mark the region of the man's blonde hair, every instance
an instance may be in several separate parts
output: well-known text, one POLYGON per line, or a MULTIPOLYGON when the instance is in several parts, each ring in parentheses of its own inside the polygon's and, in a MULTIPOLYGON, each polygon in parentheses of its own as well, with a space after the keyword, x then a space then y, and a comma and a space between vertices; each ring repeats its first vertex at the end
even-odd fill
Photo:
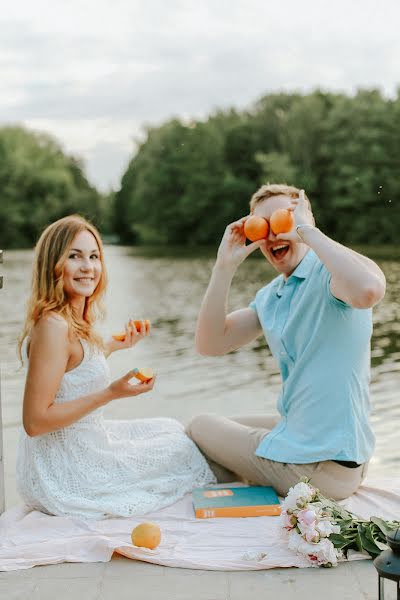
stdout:
MULTIPOLYGON (((300 189, 295 187, 284 184, 266 184, 261 186, 253 195, 250 200, 250 212, 253 212, 256 205, 271 197, 276 196, 283 195, 288 196, 294 198, 298 198, 300 193, 300 189)), ((305 197, 308 204, 308 207, 312 213, 310 200, 305 193, 305 197)))

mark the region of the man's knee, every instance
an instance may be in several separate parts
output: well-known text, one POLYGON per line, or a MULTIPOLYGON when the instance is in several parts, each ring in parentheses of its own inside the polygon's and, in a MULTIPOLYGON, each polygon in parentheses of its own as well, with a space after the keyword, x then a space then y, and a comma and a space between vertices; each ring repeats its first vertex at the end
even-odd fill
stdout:
POLYGON ((202 436, 202 432, 207 431, 210 420, 214 415, 209 414, 201 414, 195 416, 190 420, 185 429, 187 435, 195 442, 199 440, 202 436))

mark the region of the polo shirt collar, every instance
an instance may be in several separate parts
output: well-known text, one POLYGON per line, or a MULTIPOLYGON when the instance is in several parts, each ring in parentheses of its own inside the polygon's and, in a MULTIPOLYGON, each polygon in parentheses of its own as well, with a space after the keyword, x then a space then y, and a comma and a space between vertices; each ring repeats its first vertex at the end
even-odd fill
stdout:
POLYGON ((312 269, 316 259, 316 255, 313 250, 309 249, 306 254, 298 265, 294 271, 286 281, 282 275, 278 278, 280 279, 276 293, 277 297, 281 297, 283 289, 286 283, 291 280, 292 276, 298 279, 306 279, 310 273, 312 269))
POLYGON ((309 249, 306 254, 293 272, 288 279, 295 277, 299 279, 306 279, 310 273, 316 260, 316 256, 315 252, 311 249, 309 249))

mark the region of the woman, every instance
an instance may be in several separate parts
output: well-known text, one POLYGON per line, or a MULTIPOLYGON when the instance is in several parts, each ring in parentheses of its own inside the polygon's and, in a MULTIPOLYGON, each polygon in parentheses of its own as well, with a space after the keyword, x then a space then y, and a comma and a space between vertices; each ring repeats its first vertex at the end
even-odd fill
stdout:
POLYGON ((94 329, 95 319, 102 314, 101 300, 107 285, 102 244, 98 231, 84 219, 76 215, 63 218, 50 225, 42 234, 36 247, 33 272, 32 291, 20 344, 21 357, 28 362, 23 408, 23 423, 17 457, 17 484, 20 495, 30 507, 55 515, 70 515, 89 518, 124 517, 148 512, 172 503, 194 488, 215 481, 207 463, 195 445, 186 435, 181 424, 172 419, 163 418, 122 421, 105 420, 102 413, 105 405, 119 398, 135 396, 152 391, 155 378, 146 383, 131 383, 133 371, 110 383, 106 357, 114 351, 132 347, 149 333, 143 322, 139 332, 133 323, 127 324, 125 340, 104 343, 94 329))

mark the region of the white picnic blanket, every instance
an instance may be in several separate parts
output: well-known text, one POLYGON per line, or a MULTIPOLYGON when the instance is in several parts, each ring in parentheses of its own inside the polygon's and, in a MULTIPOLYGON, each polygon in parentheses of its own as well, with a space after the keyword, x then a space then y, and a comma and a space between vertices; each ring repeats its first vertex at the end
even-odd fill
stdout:
MULTIPOLYGON (((257 570, 281 567, 309 567, 308 561, 287 548, 287 533, 282 529, 279 517, 195 519, 193 512, 191 494, 187 494, 184 498, 168 507, 141 517, 103 520, 85 520, 78 518, 49 516, 37 511, 31 511, 22 505, 7 510, 0 518, 0 571, 8 571, 64 562, 105 562, 110 560, 114 551, 134 559, 172 567, 212 570, 257 570), (160 526, 162 533, 161 544, 153 551, 131 545, 130 533, 139 522, 152 521, 160 526)), ((340 503, 364 519, 373 516, 400 520, 400 479, 394 480, 367 480, 355 495, 340 503)), ((352 553, 351 559, 369 558, 368 556, 352 553)))

